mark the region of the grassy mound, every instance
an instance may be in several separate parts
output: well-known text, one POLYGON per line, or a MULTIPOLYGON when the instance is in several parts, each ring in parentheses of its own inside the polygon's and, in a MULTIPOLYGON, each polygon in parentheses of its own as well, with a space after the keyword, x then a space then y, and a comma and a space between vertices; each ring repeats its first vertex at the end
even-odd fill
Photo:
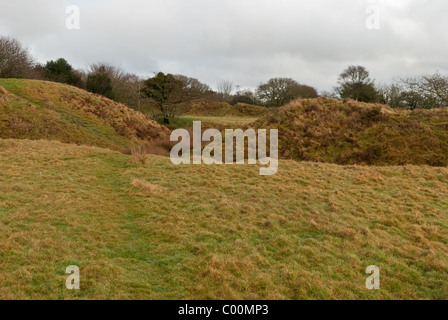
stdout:
POLYGON ((191 106, 189 110, 186 114, 189 115, 199 116, 216 117, 226 117, 224 116, 237 117, 239 116, 244 117, 258 117, 266 113, 267 113, 268 109, 264 107, 240 103, 233 106, 227 103, 222 103, 214 102, 206 100, 198 100, 191 103, 191 106))
POLYGON ((118 149, 132 144, 150 141, 155 138, 166 136, 169 132, 166 128, 153 121, 148 119, 142 114, 108 99, 68 85, 50 82, 28 80, 0 79, 0 138, 33 139, 43 139, 58 140, 63 142, 97 146, 118 149))
POLYGON ((279 128, 279 146, 281 156, 285 158, 341 164, 394 165, 401 165, 410 164, 419 165, 444 166, 448 165, 448 109, 405 111, 395 110, 383 105, 366 104, 353 101, 341 101, 321 98, 309 100, 297 100, 277 110, 274 110, 253 124, 255 128, 279 128))
POLYGON ((165 157, 149 156, 146 165, 136 164, 131 157, 105 149, 63 144, 57 141, 0 140, 0 299, 11 299, 270 299, 448 299, 448 240, 446 236, 448 225, 448 169, 423 166, 387 167, 363 167, 288 161, 280 161, 279 172, 275 176, 261 177, 257 166, 175 166, 165 157), (70 264, 80 267, 81 291, 65 290, 66 269, 70 264), (365 269, 370 265, 379 266, 381 274, 381 290, 367 290, 365 269))

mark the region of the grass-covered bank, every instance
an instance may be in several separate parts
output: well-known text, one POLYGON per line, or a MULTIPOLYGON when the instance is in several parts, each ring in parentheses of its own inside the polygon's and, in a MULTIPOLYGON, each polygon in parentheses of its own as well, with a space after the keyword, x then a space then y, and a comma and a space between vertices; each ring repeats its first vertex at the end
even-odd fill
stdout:
POLYGON ((150 156, 146 164, 135 164, 131 157, 104 149, 43 141, 0 140, 0 298, 72 299, 133 298, 164 299, 176 298, 255 299, 356 299, 446 299, 448 290, 448 198, 448 169, 412 166, 398 167, 363 167, 281 161, 278 175, 262 178, 255 166, 173 166, 168 158, 150 156), (72 263, 81 267, 81 292, 65 290, 65 268, 72 263), (373 264, 381 268, 381 290, 371 292, 365 288, 366 267, 373 264))
POLYGON ((92 94, 84 90, 68 85, 52 82, 16 79, 0 79, 0 138, 27 139, 37 140, 42 139, 57 140, 66 143, 97 146, 117 150, 137 144, 148 143, 156 139, 169 137, 168 129, 149 119, 144 115, 118 103, 101 96, 92 94))

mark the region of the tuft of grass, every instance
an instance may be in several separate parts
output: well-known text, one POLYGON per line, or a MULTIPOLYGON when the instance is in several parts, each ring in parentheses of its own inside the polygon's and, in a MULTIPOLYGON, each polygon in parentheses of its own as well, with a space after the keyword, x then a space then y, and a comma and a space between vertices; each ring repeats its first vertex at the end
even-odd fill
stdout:
POLYGON ((129 162, 131 156, 96 147, 76 146, 53 141, 0 140, 0 299, 448 299, 448 293, 448 199, 448 169, 424 166, 380 167, 349 166, 281 160, 277 176, 261 177, 257 166, 206 166, 202 165, 174 166, 168 158, 149 155, 145 167, 129 162), (65 290, 65 267, 75 264, 81 269, 81 291, 65 290), (381 290, 366 290, 366 266, 377 265, 381 273, 381 290))
POLYGON ((142 195, 150 195, 159 193, 165 190, 166 189, 159 186, 160 185, 155 185, 143 180, 139 179, 133 179, 131 183, 130 184, 132 188, 139 190, 139 194, 142 195))
MULTIPOLYGON (((125 154, 130 155, 137 159, 142 157, 146 158, 146 156, 150 154, 155 155, 166 156, 170 156, 171 149, 177 142, 171 142, 169 137, 164 138, 159 138, 155 139, 150 142, 140 144, 127 147, 120 151, 125 154)), ((141 160, 136 162, 142 162, 141 160)))
POLYGON ((148 156, 147 149, 146 145, 137 145, 139 146, 134 146, 130 147, 130 153, 132 156, 132 162, 136 164, 141 164, 145 165, 148 159, 148 156))

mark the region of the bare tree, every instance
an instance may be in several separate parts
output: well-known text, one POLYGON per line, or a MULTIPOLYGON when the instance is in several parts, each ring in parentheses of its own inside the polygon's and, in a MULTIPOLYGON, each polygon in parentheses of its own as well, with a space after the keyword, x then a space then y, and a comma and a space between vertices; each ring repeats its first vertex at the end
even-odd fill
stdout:
POLYGON ((327 98, 330 99, 337 98, 338 94, 334 91, 321 91, 319 95, 321 97, 327 98))
POLYGON ((113 97, 115 101, 122 103, 133 109, 140 111, 146 114, 150 114, 154 105, 148 97, 141 92, 144 86, 144 80, 140 79, 137 75, 126 72, 120 68, 107 63, 95 63, 90 66, 89 74, 96 74, 101 70, 109 75, 114 96, 113 97))
POLYGON ((34 64, 34 60, 28 50, 24 48, 18 40, 12 38, 6 37, 0 37, 0 78, 22 78, 30 76, 33 70, 34 64))
POLYGON ((448 80, 439 74, 429 75, 416 78, 412 78, 404 79, 388 84, 377 86, 381 103, 387 104, 391 107, 396 108, 411 109, 428 109, 447 106, 448 88, 447 84, 448 80))
POLYGON ((340 75, 338 79, 338 85, 335 90, 341 98, 349 98, 353 99, 357 101, 368 102, 375 102, 377 98, 377 92, 374 85, 374 81, 369 78, 369 73, 365 67, 361 66, 354 66, 352 65, 345 69, 340 75))
POLYGON ((296 81, 290 78, 274 78, 265 83, 258 85, 257 94, 258 98, 268 107, 279 107, 297 98, 314 98, 318 96, 317 91, 313 88, 309 86, 300 84, 296 81))
POLYGON ((231 104, 234 105, 238 103, 242 103, 254 105, 259 105, 260 103, 258 100, 255 92, 249 89, 243 89, 239 86, 237 87, 237 91, 235 94, 233 99, 232 100, 231 104))
POLYGON ((448 106, 448 77, 437 72, 432 75, 425 75, 417 78, 413 78, 403 79, 402 82, 407 88, 408 90, 417 94, 423 97, 434 100, 435 105, 432 107, 444 106, 444 107, 448 106))
POLYGON ((197 99, 202 98, 208 94, 212 91, 210 87, 208 85, 201 82, 198 79, 189 77, 182 75, 175 75, 174 77, 178 80, 182 81, 184 84, 184 89, 189 95, 192 99, 197 99))
POLYGON ((220 81, 217 86, 218 92, 221 96, 223 100, 228 102, 230 99, 232 92, 233 94, 234 88, 235 87, 233 83, 234 82, 224 80, 222 81, 220 81))
POLYGON ((404 97, 405 90, 401 84, 395 82, 390 84, 381 84, 377 86, 378 93, 379 93, 380 102, 388 105, 393 108, 407 108, 406 103, 404 97))

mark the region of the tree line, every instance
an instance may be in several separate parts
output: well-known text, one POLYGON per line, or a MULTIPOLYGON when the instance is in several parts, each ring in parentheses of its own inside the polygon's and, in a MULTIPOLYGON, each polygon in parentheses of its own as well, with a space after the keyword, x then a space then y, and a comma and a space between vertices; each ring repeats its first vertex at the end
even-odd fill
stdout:
POLYGON ((339 75, 338 84, 334 89, 334 96, 340 98, 350 98, 360 102, 381 103, 386 104, 393 108, 409 109, 410 110, 422 108, 423 109, 439 108, 448 106, 448 76, 443 75, 438 72, 417 77, 410 77, 398 80, 388 84, 384 84, 376 85, 374 80, 371 79, 368 70, 362 66, 350 66, 339 75))
POLYGON ((79 87, 127 105, 154 118, 159 117, 166 123, 171 122, 177 114, 188 108, 188 102, 197 99, 204 99, 217 102, 226 102, 232 104, 243 103, 268 107, 279 107, 298 98, 314 98, 321 96, 342 99, 348 98, 363 102, 385 103, 394 108, 410 109, 444 107, 448 106, 448 77, 437 73, 414 78, 401 79, 390 84, 377 85, 366 68, 362 66, 349 66, 339 75, 337 83, 332 92, 324 92, 319 95, 316 89, 306 84, 302 84, 291 78, 274 78, 259 84, 255 90, 241 88, 230 81, 218 82, 216 91, 206 84, 197 79, 182 75, 167 74, 160 72, 147 79, 142 79, 115 66, 105 63, 96 63, 91 65, 88 70, 76 70, 64 58, 48 61, 44 64, 37 64, 30 53, 18 40, 7 37, 0 37, 0 78, 27 78, 60 82, 79 87))

